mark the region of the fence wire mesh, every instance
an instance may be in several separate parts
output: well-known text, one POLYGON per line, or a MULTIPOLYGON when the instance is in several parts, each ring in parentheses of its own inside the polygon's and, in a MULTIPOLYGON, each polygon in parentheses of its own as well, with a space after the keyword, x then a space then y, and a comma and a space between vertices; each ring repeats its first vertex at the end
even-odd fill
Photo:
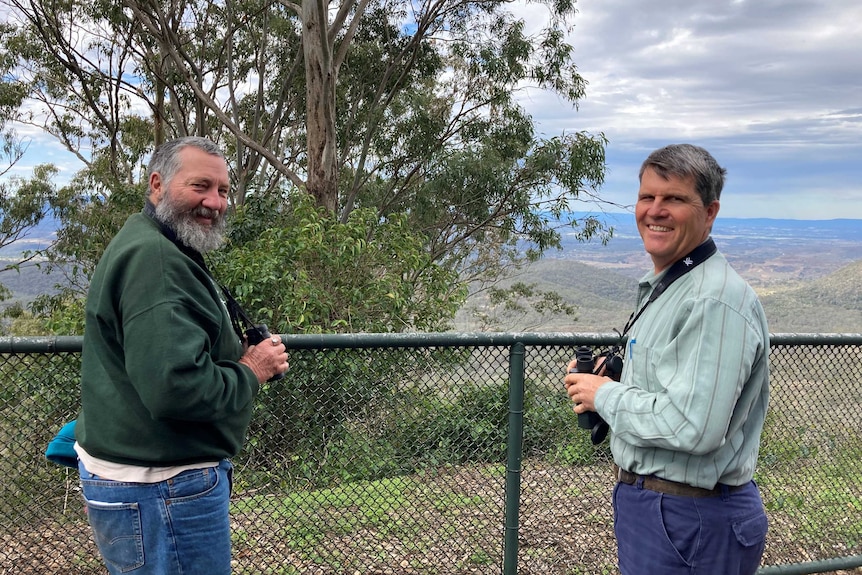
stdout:
MULTIPOLYGON (((464 343, 454 334, 446 345, 293 347, 289 376, 262 389, 245 449, 236 459, 231 510, 234 574, 449 574, 502 573, 507 530, 516 529, 518 574, 616 574, 611 504, 611 457, 606 443, 595 448, 578 425, 561 385, 563 370, 580 341, 527 345, 524 357, 523 384, 524 398, 517 515, 506 509, 508 424, 510 420, 510 349, 509 345, 464 343)), ((805 342, 789 337, 772 342, 772 400, 756 474, 771 523, 763 565, 780 565, 862 554, 862 336, 835 343, 805 342)), ((45 460, 44 448, 63 424, 77 416, 79 355, 34 344, 33 349, 0 354, 0 502, 0 573, 105 573, 90 534, 75 472, 45 460)))

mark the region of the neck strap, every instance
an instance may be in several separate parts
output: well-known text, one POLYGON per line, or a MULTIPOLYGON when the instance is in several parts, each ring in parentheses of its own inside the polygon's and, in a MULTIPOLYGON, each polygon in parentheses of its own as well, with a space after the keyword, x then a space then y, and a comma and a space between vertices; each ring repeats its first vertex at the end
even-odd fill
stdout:
POLYGON ((632 313, 621 335, 621 341, 649 305, 654 301, 675 281, 702 263, 717 251, 714 241, 710 237, 685 256, 673 264, 661 278, 654 288, 645 304, 636 313, 632 313))

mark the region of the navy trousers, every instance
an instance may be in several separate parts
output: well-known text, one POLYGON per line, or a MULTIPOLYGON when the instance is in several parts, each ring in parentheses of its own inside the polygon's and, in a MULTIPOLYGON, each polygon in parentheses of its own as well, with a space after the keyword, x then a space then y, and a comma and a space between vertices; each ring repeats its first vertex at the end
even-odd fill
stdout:
POLYGON ((619 565, 622 575, 753 575, 759 567, 765 544, 767 520, 758 488, 754 482, 731 493, 727 490, 715 497, 686 497, 664 494, 648 490, 639 481, 632 485, 618 483, 613 492, 614 527, 617 540, 619 565))

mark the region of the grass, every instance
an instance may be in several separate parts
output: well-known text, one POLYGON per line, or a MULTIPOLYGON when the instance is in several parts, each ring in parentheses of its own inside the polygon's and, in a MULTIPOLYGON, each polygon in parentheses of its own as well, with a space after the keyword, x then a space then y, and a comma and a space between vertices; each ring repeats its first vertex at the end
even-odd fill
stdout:
MULTIPOLYGON (((439 540, 439 536, 460 537, 464 517, 470 518, 487 503, 481 496, 431 486, 420 475, 413 477, 397 477, 365 482, 351 483, 332 488, 291 493, 279 498, 256 496, 243 498, 233 503, 232 516, 244 518, 234 530, 234 543, 236 554, 251 553, 260 554, 262 548, 268 548, 253 533, 258 532, 260 524, 281 526, 275 538, 279 543, 278 555, 290 554, 296 562, 342 570, 349 566, 360 568, 373 564, 391 564, 394 548, 397 556, 425 555, 439 540), (425 500, 426 504, 417 506, 417 501, 425 500)), ((462 560, 466 564, 489 564, 495 557, 478 542, 462 560)), ((475 525, 478 532, 483 532, 480 522, 475 525)))

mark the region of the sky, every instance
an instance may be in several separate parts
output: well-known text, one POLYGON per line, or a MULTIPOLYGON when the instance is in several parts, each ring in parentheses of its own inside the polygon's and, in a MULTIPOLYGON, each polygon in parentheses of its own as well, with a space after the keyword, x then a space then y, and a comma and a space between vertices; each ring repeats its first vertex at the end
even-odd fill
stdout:
MULTIPOLYGON (((577 0, 574 26, 567 40, 574 46, 574 60, 582 77, 589 83, 577 109, 547 93, 532 92, 521 102, 536 120, 538 132, 547 137, 583 130, 607 136, 607 176, 599 195, 618 204, 631 206, 637 193, 639 165, 651 151, 670 143, 687 142, 705 147, 728 172, 718 217, 811 219, 862 218, 862 2, 856 0, 577 0)), ((543 9, 533 4, 523 7, 525 20, 540 18, 543 9)))
MULTIPOLYGON (((578 0, 569 41, 574 47, 574 61, 588 85, 577 109, 550 93, 526 90, 520 102, 534 118, 539 135, 548 138, 579 131, 606 135, 607 175, 598 195, 621 207, 602 208, 617 212, 634 203, 639 165, 651 151, 670 143, 689 142, 707 148, 728 171, 719 217, 813 219, 862 218, 862 2, 858 0, 578 0)), ((30 170, 35 163, 52 162, 64 169, 60 177, 70 177, 79 165, 57 142, 35 134, 30 151, 18 168, 30 170)), ((548 15, 542 3, 512 4, 514 12, 535 27, 548 15)))

